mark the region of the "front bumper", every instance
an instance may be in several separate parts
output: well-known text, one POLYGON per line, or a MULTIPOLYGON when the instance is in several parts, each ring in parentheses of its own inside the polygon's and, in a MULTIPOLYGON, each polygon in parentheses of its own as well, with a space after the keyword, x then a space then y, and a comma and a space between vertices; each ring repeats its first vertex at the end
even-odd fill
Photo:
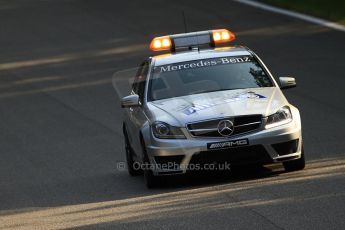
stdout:
POLYGON ((298 118, 284 125, 268 129, 263 128, 254 132, 234 137, 224 138, 197 138, 191 136, 187 129, 183 129, 187 139, 157 139, 152 135, 146 146, 149 159, 152 164, 159 164, 166 163, 170 160, 174 162, 174 166, 179 165, 182 167, 156 167, 153 171, 155 175, 187 173, 188 167, 191 163, 206 163, 221 160, 233 164, 261 163, 263 164, 287 161, 300 158, 302 150, 302 139, 300 119, 298 113, 298 118), (241 140, 246 139, 250 142, 246 146, 215 150, 211 150, 207 148, 207 143, 220 142, 241 140))

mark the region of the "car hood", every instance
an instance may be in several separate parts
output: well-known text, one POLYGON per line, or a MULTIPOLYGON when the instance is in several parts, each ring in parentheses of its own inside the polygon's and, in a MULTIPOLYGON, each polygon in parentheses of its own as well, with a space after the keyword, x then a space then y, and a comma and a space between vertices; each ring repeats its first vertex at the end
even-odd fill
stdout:
POLYGON ((245 89, 221 91, 190 95, 186 96, 154 101, 148 103, 149 110, 153 113, 154 120, 158 120, 168 122, 172 125, 179 125, 184 126, 186 123, 209 119, 256 114, 261 114, 265 116, 269 115, 277 111, 280 107, 289 104, 279 88, 275 87, 267 87, 265 88, 259 88, 245 89))

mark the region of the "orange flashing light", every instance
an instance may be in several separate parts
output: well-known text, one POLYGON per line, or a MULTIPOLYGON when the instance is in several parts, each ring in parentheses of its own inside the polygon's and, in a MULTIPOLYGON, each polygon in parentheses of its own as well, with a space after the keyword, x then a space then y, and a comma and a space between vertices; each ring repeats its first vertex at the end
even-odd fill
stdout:
POLYGON ((220 29, 216 30, 212 30, 212 36, 213 40, 216 44, 219 43, 223 43, 233 41, 235 38, 235 34, 228 30, 224 29, 220 29))
POLYGON ((172 48, 172 44, 171 40, 169 36, 163 36, 161 37, 157 37, 152 40, 150 45, 150 49, 154 51, 169 50, 172 48))

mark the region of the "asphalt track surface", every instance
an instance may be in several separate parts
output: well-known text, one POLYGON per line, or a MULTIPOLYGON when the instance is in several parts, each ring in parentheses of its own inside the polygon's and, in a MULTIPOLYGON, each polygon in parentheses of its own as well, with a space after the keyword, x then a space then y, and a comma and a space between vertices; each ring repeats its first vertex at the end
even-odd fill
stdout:
POLYGON ((0 229, 214 229, 344 229, 345 221, 345 90, 344 54, 345 50, 345 33, 229 1, 181 1, 41 0, 0 0, 0 229), (121 129, 122 113, 119 106, 119 100, 110 80, 114 72, 136 66, 146 57, 152 53, 146 48, 152 36, 183 32, 182 9, 186 12, 189 30, 194 31, 226 27, 235 32, 237 36, 236 44, 244 44, 256 51, 276 76, 295 76, 299 87, 285 92, 289 101, 299 107, 302 115, 304 141, 308 166, 303 172, 285 173, 280 165, 268 170, 254 171, 250 169, 228 175, 218 174, 195 175, 173 178, 156 189, 149 190, 144 185, 142 177, 129 177, 126 171, 115 170, 116 163, 124 161, 123 140, 121 129))

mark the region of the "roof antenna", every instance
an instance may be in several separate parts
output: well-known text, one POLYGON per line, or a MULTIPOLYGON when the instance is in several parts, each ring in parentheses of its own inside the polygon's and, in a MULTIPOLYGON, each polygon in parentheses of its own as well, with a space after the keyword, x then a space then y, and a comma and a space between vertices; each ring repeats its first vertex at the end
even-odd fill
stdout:
POLYGON ((184 26, 185 32, 186 34, 188 32, 187 27, 186 19, 185 14, 183 9, 182 13, 184 26))
MULTIPOLYGON (((188 32, 186 18, 184 10, 182 10, 182 14, 184 26, 185 32, 186 34, 188 32)), ((197 48, 198 52, 200 52, 199 43, 200 42, 196 42, 198 43, 197 48)), ((188 48, 191 50, 194 48, 191 46, 188 48)), ((198 36, 197 39, 198 41, 198 36)))

